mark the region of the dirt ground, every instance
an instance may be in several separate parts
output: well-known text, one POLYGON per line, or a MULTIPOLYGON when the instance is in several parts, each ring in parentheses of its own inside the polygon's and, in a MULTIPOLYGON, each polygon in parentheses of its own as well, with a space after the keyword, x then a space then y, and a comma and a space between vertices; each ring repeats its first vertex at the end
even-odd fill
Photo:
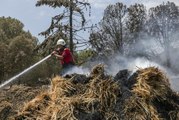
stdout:
POLYGON ((21 85, 11 85, 13 86, 8 86, 0 90, 0 120, 14 120, 16 115, 18 114, 18 110, 22 108, 26 102, 27 102, 35 98, 41 91, 45 90, 45 88, 40 87, 42 88, 36 87, 38 88, 32 87, 21 85))

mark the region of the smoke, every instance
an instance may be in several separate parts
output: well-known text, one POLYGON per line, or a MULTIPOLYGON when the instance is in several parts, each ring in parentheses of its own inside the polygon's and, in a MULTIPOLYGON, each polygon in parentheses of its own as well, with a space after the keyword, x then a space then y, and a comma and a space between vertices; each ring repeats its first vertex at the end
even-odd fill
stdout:
POLYGON ((177 52, 179 49, 177 45, 178 45, 178 41, 177 43, 176 39, 179 34, 177 32, 176 34, 172 34, 174 35, 170 37, 170 42, 167 49, 165 48, 167 45, 156 40, 156 38, 152 38, 147 36, 145 39, 139 40, 135 45, 128 47, 131 49, 132 47, 132 51, 130 51, 129 56, 125 57, 121 55, 117 54, 112 57, 110 58, 112 58, 109 62, 109 67, 108 72, 113 75, 114 75, 120 70, 124 69, 128 69, 133 72, 140 68, 152 67, 157 67, 163 71, 169 79, 170 80, 171 88, 176 91, 179 91, 179 63, 176 61, 179 61, 179 52, 177 52), (166 63, 169 62, 169 65, 166 63))
POLYGON ((130 58, 119 56, 115 56, 117 57, 113 58, 113 60, 110 60, 107 67, 107 72, 112 75, 113 75, 113 76, 117 74, 118 71, 125 69, 127 69, 133 73, 137 71, 139 69, 141 69, 149 67, 156 67, 160 69, 165 71, 166 69, 166 68, 158 64, 147 59, 143 57, 134 58, 130 58))
POLYGON ((171 88, 176 91, 179 91, 179 64, 179 54, 177 51, 179 50, 177 47, 178 43, 174 40, 178 37, 178 34, 174 34, 172 38, 173 42, 170 43, 170 47, 168 49, 169 53, 167 53, 167 52, 164 48, 165 45, 156 40, 156 38, 153 38, 146 36, 131 46, 127 48, 130 49, 125 51, 129 51, 128 55, 124 56, 120 54, 106 55, 104 55, 98 56, 96 60, 92 60, 87 63, 82 67, 75 67, 68 71, 66 74, 78 73, 81 74, 88 74, 92 67, 96 65, 101 63, 105 65, 105 69, 108 74, 115 76, 120 70, 127 69, 133 72, 134 72, 140 68, 155 67, 156 67, 162 70, 166 75, 169 79, 171 84, 171 88), (167 60, 168 58, 170 62, 170 67, 166 66, 167 60))
POLYGON ((129 63, 128 64, 128 68, 133 70, 134 71, 139 70, 137 69, 142 68, 153 67, 151 66, 157 67, 161 69, 165 69, 163 67, 156 63, 148 60, 144 58, 135 58, 137 59, 132 59, 134 60, 129 63))
POLYGON ((173 90, 178 92, 179 90, 179 75, 174 74, 171 69, 170 69, 166 67, 161 65, 161 63, 157 63, 153 61, 151 61, 143 57, 133 58, 122 57, 120 54, 119 56, 113 57, 113 59, 109 61, 107 67, 106 65, 106 69, 107 73, 108 73, 114 76, 116 75, 118 71, 125 69, 127 69, 133 73, 137 71, 138 69, 150 67, 156 67, 158 68, 169 78, 171 87, 173 90))
POLYGON ((100 59, 94 62, 97 64, 98 63, 103 63, 106 65, 106 69, 104 70, 108 71, 106 72, 114 76, 116 75, 118 71, 125 69, 127 69, 133 72, 134 72, 140 68, 155 67, 156 67, 162 70, 170 80, 171 88, 176 91, 179 91, 179 61, 179 52, 177 52, 179 49, 177 45, 178 45, 178 42, 175 40, 178 38, 179 34, 178 33, 171 35, 170 39, 169 48, 168 46, 167 51, 165 47, 168 45, 166 45, 160 41, 158 41, 156 40, 158 39, 147 36, 144 37, 136 43, 131 46, 127 47, 130 49, 128 54, 129 55, 123 56, 120 54, 108 55, 108 56, 107 60, 103 58, 100 59), (167 59, 170 63, 170 66, 167 65, 167 59))
POLYGON ((71 70, 68 70, 64 75, 77 73, 78 74, 84 74, 88 75, 90 72, 89 68, 85 68, 81 66, 80 67, 76 66, 73 67, 69 69, 71 70))
POLYGON ((179 75, 175 75, 172 71, 171 69, 167 68, 167 67, 162 65, 162 63, 158 63, 145 58, 146 57, 125 57, 119 54, 109 58, 112 58, 107 60, 102 59, 104 60, 89 61, 87 65, 82 66, 78 67, 76 66, 72 68, 64 74, 73 74, 75 73, 80 74, 84 74, 89 75, 91 68, 98 64, 102 64, 101 63, 105 65, 105 69, 107 74, 109 74, 113 76, 115 76, 120 70, 127 69, 133 73, 137 71, 139 69, 150 67, 156 67, 163 71, 169 79, 170 80, 171 88, 176 91, 179 91, 179 80, 178 82, 179 75))

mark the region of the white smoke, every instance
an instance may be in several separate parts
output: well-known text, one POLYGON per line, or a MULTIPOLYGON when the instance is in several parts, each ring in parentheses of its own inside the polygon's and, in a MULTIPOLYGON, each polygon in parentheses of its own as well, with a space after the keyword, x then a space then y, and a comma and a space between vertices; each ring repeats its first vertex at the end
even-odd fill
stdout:
MULTIPOLYGON (((149 60, 145 58, 129 58, 123 57, 120 55, 119 55, 115 57, 109 61, 105 64, 105 62, 103 62, 105 65, 105 69, 108 75, 109 74, 115 76, 120 70, 127 69, 133 73, 137 71, 139 69, 141 69, 149 67, 156 67, 163 71, 169 79, 170 80, 171 88, 176 91, 179 91, 179 75, 177 76, 174 75, 171 71, 171 70, 155 62, 149 60)), ((78 66, 73 67, 68 71, 65 74, 65 75, 70 74, 75 74, 73 73, 89 75, 90 73, 91 68, 98 64, 102 63, 101 60, 100 61, 96 61, 88 63, 92 66, 81 67, 83 66, 77 67, 78 66)))
POLYGON ((90 72, 88 71, 91 71, 87 68, 85 68, 81 66, 77 67, 79 66, 75 66, 71 68, 70 67, 70 71, 69 69, 65 74, 65 75, 70 74, 74 74, 75 73, 80 74, 84 74, 88 75, 90 72))
POLYGON ((140 68, 143 69, 143 68, 152 67, 156 67, 160 69, 164 69, 165 68, 156 63, 148 60, 144 58, 137 58, 135 59, 131 62, 128 64, 128 68, 134 72, 140 68))
MULTIPOLYGON (((179 63, 177 62, 179 59, 179 54, 177 51, 177 46, 171 46, 169 55, 171 63, 171 68, 167 68, 165 65, 167 59, 166 57, 166 53, 163 48, 161 44, 155 40, 155 38, 144 37, 146 38, 142 40, 135 44, 134 48, 132 53, 130 54, 135 55, 136 53, 136 56, 140 55, 144 55, 145 57, 125 57, 119 54, 116 54, 111 56, 109 55, 107 59, 109 59, 108 60, 101 58, 98 60, 94 61, 90 61, 86 67, 76 67, 66 73, 67 74, 77 73, 82 74, 89 74, 90 69, 94 66, 100 63, 104 63, 106 65, 105 69, 108 74, 115 76, 120 70, 127 69, 133 72, 134 72, 140 68, 155 67, 156 67, 162 70, 166 75, 169 79, 171 84, 171 88, 175 90, 175 91, 179 91, 179 75, 177 74, 179 71, 179 63), (173 71, 176 72, 176 73, 173 73, 173 71), (147 57, 145 56, 149 56, 149 58, 147 57)), ((175 38, 170 38, 172 39, 176 39, 179 35, 177 33, 176 35, 172 37, 177 37, 175 38)), ((176 43, 178 42, 173 42, 176 43)))
POLYGON ((107 66, 107 72, 112 75, 113 75, 113 76, 117 74, 117 72, 121 70, 126 69, 130 70, 132 73, 138 70, 139 69, 147 68, 148 67, 156 67, 160 69, 165 71, 166 69, 166 68, 160 65, 145 58, 132 58, 122 57, 120 54, 119 56, 113 57, 113 59, 109 61, 109 64, 107 66))

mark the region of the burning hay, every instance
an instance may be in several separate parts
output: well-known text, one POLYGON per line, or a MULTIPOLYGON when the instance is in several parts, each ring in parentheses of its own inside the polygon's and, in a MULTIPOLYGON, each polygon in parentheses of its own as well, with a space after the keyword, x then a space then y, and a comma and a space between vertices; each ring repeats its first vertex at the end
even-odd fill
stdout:
POLYGON ((140 96, 144 99, 148 100, 151 99, 151 100, 155 98, 160 97, 160 96, 165 97, 168 91, 169 89, 170 91, 170 85, 169 81, 166 77, 159 69, 151 67, 152 68, 148 68, 141 70, 139 70, 139 74, 137 78, 137 83, 135 84, 133 89, 132 92, 138 95, 139 96, 140 96))
MULTIPOLYGON (((20 120, 23 119, 50 119, 57 120, 55 119, 66 120, 77 120, 79 119, 84 120, 84 118, 93 119, 103 119, 108 117, 111 118, 115 115, 111 112, 115 105, 116 104, 117 96, 120 92, 120 88, 118 84, 112 80, 112 77, 104 75, 103 66, 97 66, 96 69, 93 69, 94 72, 90 75, 94 76, 90 78, 89 82, 84 84, 80 83, 73 84, 73 82, 71 82, 75 79, 75 75, 70 78, 66 79, 67 78, 55 77, 52 81, 52 87, 49 91, 38 96, 34 99, 25 105, 21 112, 20 111, 19 115, 15 118, 20 120)), ((86 80, 89 79, 86 76, 86 80)))
POLYGON ((143 69, 138 71, 138 75, 136 77, 136 82, 133 86, 132 90, 130 92, 131 94, 132 95, 128 97, 124 103, 124 110, 123 112, 124 116, 120 116, 126 119, 143 120, 149 119, 154 120, 164 120, 162 119, 169 120, 175 120, 179 119, 179 116, 177 116, 179 111, 179 96, 174 93, 170 88, 169 80, 166 77, 158 68, 151 67, 149 68, 143 69), (175 113, 172 116, 171 113, 175 113))
POLYGON ((25 120, 23 119, 32 120, 30 119, 39 120, 122 120, 144 120, 148 119, 155 120, 175 120, 179 119, 179 96, 174 92, 170 89, 169 79, 157 68, 152 67, 148 68, 139 70, 132 75, 128 70, 119 71, 115 77, 105 74, 104 65, 99 65, 94 68, 89 76, 75 74, 71 75, 68 75, 63 78, 58 76, 52 80, 50 89, 40 94, 30 101, 25 104, 20 110, 15 118, 17 120, 25 120))

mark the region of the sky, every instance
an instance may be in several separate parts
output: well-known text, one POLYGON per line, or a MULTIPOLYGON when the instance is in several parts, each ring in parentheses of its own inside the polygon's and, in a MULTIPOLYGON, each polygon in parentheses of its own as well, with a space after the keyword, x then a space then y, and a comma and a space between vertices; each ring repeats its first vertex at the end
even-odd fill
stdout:
MULTIPOLYGON (((46 30, 49 26, 51 21, 51 17, 52 17, 60 13, 60 9, 54 9, 47 6, 43 6, 37 7, 35 5, 37 0, 0 0, 0 17, 2 17, 2 16, 15 18, 21 21, 24 25, 24 30, 29 30, 32 34, 34 36, 38 38, 41 43, 44 39, 44 38, 45 37, 37 35, 41 32, 46 30)), ((99 22, 103 15, 103 12, 106 7, 110 4, 114 4, 117 2, 121 2, 129 6, 130 5, 136 3, 144 3, 147 9, 148 8, 149 8, 157 5, 161 3, 169 1, 174 2, 175 2, 175 4, 179 6, 179 0, 88 0, 88 1, 91 5, 91 15, 88 19, 90 22, 94 24, 99 22)), ((83 37, 87 36, 87 33, 83 35, 86 35, 83 37)))

